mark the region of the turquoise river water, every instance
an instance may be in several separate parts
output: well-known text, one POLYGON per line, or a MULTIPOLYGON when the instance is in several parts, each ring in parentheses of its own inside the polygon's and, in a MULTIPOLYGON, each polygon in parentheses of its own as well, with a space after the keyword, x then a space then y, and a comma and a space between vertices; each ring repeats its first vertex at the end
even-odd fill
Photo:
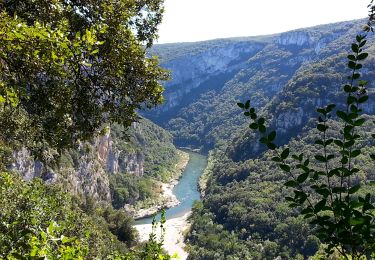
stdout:
MULTIPOLYGON (((195 201, 200 199, 200 194, 198 190, 198 182, 199 178, 203 172, 207 165, 207 157, 203 155, 193 152, 189 152, 189 161, 177 185, 173 187, 173 192, 181 203, 177 206, 170 208, 166 210, 166 218, 170 219, 182 216, 186 213, 190 211, 194 202, 195 201)), ((145 218, 135 221, 135 224, 148 224, 152 223, 152 217, 148 217, 150 218, 145 218)))

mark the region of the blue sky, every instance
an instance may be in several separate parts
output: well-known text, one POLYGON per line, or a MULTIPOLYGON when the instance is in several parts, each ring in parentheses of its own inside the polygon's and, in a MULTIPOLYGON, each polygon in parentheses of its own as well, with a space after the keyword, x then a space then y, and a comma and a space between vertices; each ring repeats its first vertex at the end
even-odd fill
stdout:
POLYGON ((370 0, 165 0, 165 13, 163 22, 159 28, 159 38, 158 43, 197 41, 219 38, 243 36, 251 36, 269 34, 286 31, 299 28, 328 23, 362 18, 367 16, 367 6, 370 0))

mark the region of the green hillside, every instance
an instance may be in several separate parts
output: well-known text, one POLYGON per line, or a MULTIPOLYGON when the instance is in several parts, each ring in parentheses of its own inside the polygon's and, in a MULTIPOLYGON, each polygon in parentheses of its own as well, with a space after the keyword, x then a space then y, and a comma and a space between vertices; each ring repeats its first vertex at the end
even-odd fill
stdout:
POLYGON ((233 104, 245 98, 250 98, 255 105, 260 108, 267 106, 272 99, 282 90, 286 90, 292 84, 299 73, 315 64, 319 64, 322 59, 330 57, 334 58, 347 50, 346 42, 361 29, 362 20, 308 28, 266 37, 243 38, 230 40, 217 40, 193 44, 188 42, 188 48, 183 44, 158 45, 155 52, 161 57, 162 66, 171 70, 172 81, 166 84, 165 104, 158 109, 145 115, 165 128, 173 134, 176 143, 182 146, 192 146, 207 151, 227 140, 234 139, 237 126, 245 123, 244 119, 233 104))
MULTIPOLYGON (((348 74, 346 57, 350 49, 350 44, 361 29, 364 20, 312 27, 256 39, 241 39, 241 44, 220 40, 197 44, 191 55, 185 53, 185 48, 192 49, 193 44, 178 44, 165 46, 165 51, 172 53, 163 61, 163 45, 157 47, 157 53, 161 55, 164 67, 171 69, 172 82, 166 85, 166 93, 175 99, 169 100, 166 94, 166 105, 148 117, 170 130, 177 144, 199 148, 203 151, 211 150, 209 158, 209 167, 204 176, 205 198, 194 206, 192 219, 193 223, 188 238, 190 259, 273 259, 279 256, 283 259, 304 259, 317 253, 321 245, 308 224, 295 209, 291 210, 283 197, 290 195, 283 185, 288 177, 270 160, 272 156, 259 143, 259 137, 247 127, 248 123, 235 102, 250 99, 252 103, 266 119, 267 124, 278 133, 277 144, 289 146, 291 150, 302 151, 308 156, 313 154, 317 148, 313 143, 317 135, 314 124, 317 118, 316 107, 331 103, 343 103, 344 97, 341 88, 348 74), (224 66, 211 69, 207 60, 213 59, 218 62, 222 57, 224 66), (192 82, 185 81, 186 71, 192 71, 192 82), (222 43, 233 55, 220 50, 222 43), (203 62, 190 69, 196 59, 203 62), (183 91, 184 86, 191 90, 183 91), (204 49, 207 45, 213 48, 204 49)), ((364 186, 360 192, 375 192, 367 181, 374 179, 374 164, 368 157, 374 151, 371 137, 372 125, 367 125, 363 130, 367 137, 360 142, 366 147, 358 161, 362 170, 358 182, 364 186)), ((365 51, 370 53, 363 70, 364 79, 370 82, 368 90, 370 100, 363 109, 369 115, 375 114, 375 104, 372 99, 375 58, 374 38, 371 34, 365 51)), ((333 120, 334 129, 333 136, 338 134, 339 124, 333 120)), ((374 120, 373 116, 369 116, 368 121, 374 120)))

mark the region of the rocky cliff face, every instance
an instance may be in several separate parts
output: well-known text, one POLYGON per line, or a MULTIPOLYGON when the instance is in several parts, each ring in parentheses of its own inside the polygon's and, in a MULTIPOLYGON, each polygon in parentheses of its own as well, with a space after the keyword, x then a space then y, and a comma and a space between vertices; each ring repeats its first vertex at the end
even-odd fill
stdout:
POLYGON ((122 173, 124 172, 138 176, 143 176, 144 172, 144 162, 145 160, 144 155, 140 152, 131 152, 119 149, 115 147, 113 139, 109 133, 108 133, 99 138, 96 140, 95 145, 97 152, 98 159, 105 167, 108 172, 112 174, 122 173))
POLYGON ((254 53, 260 50, 265 45, 257 42, 237 42, 227 44, 200 52, 196 54, 183 56, 162 64, 163 67, 171 71, 172 79, 166 84, 165 103, 160 109, 160 111, 167 111, 174 107, 178 106, 183 98, 195 89, 200 87, 202 83, 221 74, 239 70, 245 67, 247 59, 254 53))
POLYGON ((125 173, 140 176, 144 175, 144 166, 145 156, 139 152, 120 150, 113 145, 116 140, 113 140, 109 132, 106 134, 97 138, 91 143, 80 144, 76 151, 70 151, 63 155, 61 166, 55 169, 50 167, 46 167, 39 161, 34 160, 26 149, 22 149, 14 154, 15 160, 11 168, 21 173, 25 179, 29 180, 36 177, 40 177, 48 183, 62 183, 72 193, 82 197, 89 196, 96 200, 111 202, 111 196, 108 177, 108 174, 112 174, 125 173))
MULTIPOLYGON (((84 199, 87 197, 95 200, 93 201, 105 201, 109 203, 113 200, 114 189, 112 181, 117 178, 123 178, 132 179, 135 183, 120 182, 116 184, 116 188, 131 189, 134 194, 138 194, 137 186, 135 186, 136 181, 141 181, 144 175, 151 176, 157 178, 164 176, 168 173, 172 174, 175 170, 175 166, 179 158, 178 152, 172 142, 172 136, 163 129, 146 119, 141 119, 128 129, 116 124, 112 125, 110 129, 105 129, 106 133, 96 138, 91 142, 80 143, 77 148, 67 151, 61 155, 57 166, 53 167, 47 167, 40 162, 35 160, 26 149, 22 149, 14 153, 14 162, 11 168, 21 173, 25 179, 29 180, 36 177, 41 177, 46 183, 58 183, 63 185, 64 189, 84 199)), ((52 158, 54 154, 50 149, 45 152, 47 158, 52 158)), ((140 198, 135 196, 130 200, 135 202, 140 198)))
POLYGON ((304 48, 307 50, 303 55, 299 54, 287 62, 298 64, 310 59, 312 54, 318 55, 324 47, 341 37, 353 25, 349 23, 341 23, 336 29, 329 26, 316 27, 292 31, 266 37, 261 37, 245 38, 241 40, 216 40, 206 43, 204 42, 196 43, 196 50, 190 46, 180 45, 182 49, 179 49, 179 44, 175 44, 173 51, 178 54, 170 55, 170 45, 158 45, 156 53, 161 56, 162 63, 162 67, 171 71, 172 80, 165 84, 166 89, 165 96, 166 103, 156 111, 167 111, 174 107, 178 106, 184 98, 195 89, 201 88, 203 83, 210 79, 232 71, 240 71, 243 69, 248 69, 249 64, 247 61, 257 53, 271 45, 275 44, 274 48, 304 48), (169 58, 163 61, 167 55, 169 58), (185 48, 190 51, 184 51, 185 48), (313 49, 313 53, 309 52, 313 49))
POLYGON ((310 33, 303 31, 295 31, 291 32, 283 33, 278 37, 276 38, 275 42, 280 45, 289 45, 306 46, 310 46, 314 43, 314 39, 312 38, 310 33))

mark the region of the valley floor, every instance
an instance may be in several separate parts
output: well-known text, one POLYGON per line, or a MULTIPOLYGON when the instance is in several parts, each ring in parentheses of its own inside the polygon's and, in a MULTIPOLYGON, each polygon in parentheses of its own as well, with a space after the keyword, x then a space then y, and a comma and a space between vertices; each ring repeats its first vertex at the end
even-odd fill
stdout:
MULTIPOLYGON (((190 225, 187 219, 192 212, 187 212, 184 216, 167 220, 165 224, 165 233, 164 248, 170 255, 177 254, 181 260, 187 259, 188 254, 184 249, 185 246, 183 233, 188 229, 190 225)), ((140 237, 140 241, 147 241, 152 230, 152 224, 142 224, 140 225, 136 225, 134 226, 139 233, 140 237)), ((160 228, 156 230, 157 237, 160 238, 160 228)))

